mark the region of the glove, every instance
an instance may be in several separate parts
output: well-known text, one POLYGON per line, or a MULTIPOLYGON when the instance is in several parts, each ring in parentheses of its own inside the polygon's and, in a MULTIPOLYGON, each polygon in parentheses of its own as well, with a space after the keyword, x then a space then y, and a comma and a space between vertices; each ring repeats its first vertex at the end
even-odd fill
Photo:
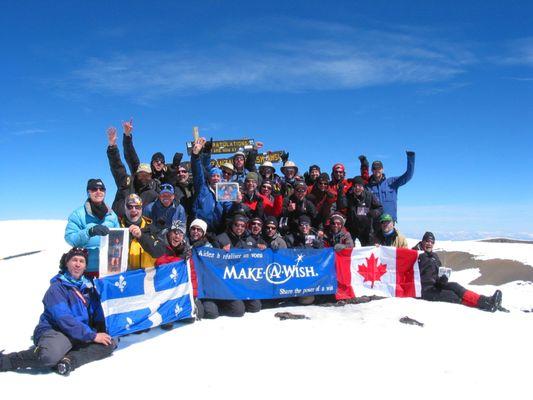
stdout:
POLYGON ((176 168, 178 168, 180 164, 183 157, 183 153, 180 153, 176 152, 173 158, 173 160, 172 165, 176 168))
POLYGON ((211 139, 207 142, 205 144, 203 148, 203 152, 207 154, 210 154, 212 150, 213 144, 213 138, 209 138, 211 139))
POLYGON ((361 155, 357 158, 360 160, 361 166, 365 167, 369 167, 369 163, 365 155, 361 155))
POLYGON ((282 162, 285 163, 288 161, 289 157, 289 153, 284 151, 283 151, 280 157, 281 157, 282 162))
POLYGON ((93 237, 94 236, 106 236, 108 235, 110 231, 108 227, 104 225, 94 225, 89 231, 89 236, 93 237))
POLYGON ((406 153, 408 157, 412 157, 415 156, 415 152, 413 151, 406 151, 406 153))
POLYGON ((448 277, 445 275, 441 275, 437 280, 436 285, 437 287, 441 287, 447 284, 448 280, 448 277))

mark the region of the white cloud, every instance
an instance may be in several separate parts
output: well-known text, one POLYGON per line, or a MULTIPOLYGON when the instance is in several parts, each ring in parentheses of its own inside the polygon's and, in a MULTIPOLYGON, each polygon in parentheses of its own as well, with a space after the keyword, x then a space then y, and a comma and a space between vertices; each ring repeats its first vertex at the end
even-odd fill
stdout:
MULTIPOLYGON (((354 89, 369 86, 402 83, 424 83, 448 80, 462 73, 466 65, 474 61, 473 56, 460 46, 411 34, 357 29, 343 25, 304 21, 296 25, 299 34, 256 42, 250 47, 251 40, 239 45, 228 45, 198 50, 176 48, 169 51, 138 51, 133 53, 94 57, 89 60, 72 74, 71 83, 97 93, 147 99, 167 95, 186 95, 225 88, 285 92, 294 92, 315 90, 354 89)), ((225 42, 221 37, 218 43, 225 42)))

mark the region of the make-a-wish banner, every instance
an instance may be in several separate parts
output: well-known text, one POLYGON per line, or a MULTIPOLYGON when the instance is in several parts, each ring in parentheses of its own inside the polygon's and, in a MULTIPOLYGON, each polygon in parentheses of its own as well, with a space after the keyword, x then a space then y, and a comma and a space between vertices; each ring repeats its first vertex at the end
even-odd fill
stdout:
POLYGON ((234 300, 266 299, 331 294, 335 293, 337 289, 337 283, 335 271, 335 258, 333 249, 316 250, 312 249, 281 249, 276 251, 252 249, 233 249, 228 252, 224 250, 202 247, 193 251, 193 260, 198 282, 198 298, 234 300))
POLYGON ((192 290, 190 268, 186 262, 180 261, 153 268, 141 269, 109 276, 95 280, 95 285, 99 293, 108 333, 112 336, 120 336, 175 321, 193 317, 195 312, 192 290))

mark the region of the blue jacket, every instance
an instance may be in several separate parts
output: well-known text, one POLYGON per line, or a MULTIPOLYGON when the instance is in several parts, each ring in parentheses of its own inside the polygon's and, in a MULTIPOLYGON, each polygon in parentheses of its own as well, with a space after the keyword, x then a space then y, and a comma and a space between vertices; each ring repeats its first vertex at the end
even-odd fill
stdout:
POLYGON ((215 193, 207 183, 203 166, 200 159, 197 155, 191 154, 191 168, 193 173, 194 199, 192 209, 194 216, 203 220, 207 223, 208 229, 217 232, 223 229, 224 218, 224 214, 230 210, 232 206, 232 202, 217 202, 215 193))
POLYGON ((395 222, 397 221, 397 204, 398 188, 404 185, 409 181, 410 181, 414 173, 415 159, 415 155, 413 154, 407 156, 407 170, 403 175, 396 177, 386 178, 384 174, 382 178, 378 183, 374 178, 374 176, 371 177, 366 187, 378 198, 383 207, 383 213, 391 215, 395 222))
POLYGON ((185 225, 187 222, 187 218, 186 213, 184 207, 180 204, 173 203, 170 207, 164 207, 164 206, 159 199, 155 201, 150 203, 143 208, 143 215, 151 219, 154 223, 158 224, 159 221, 163 220, 166 228, 170 228, 175 220, 180 220, 185 225))
POLYGON ((117 215, 110 208, 102 221, 92 214, 89 202, 87 201, 84 206, 77 209, 69 216, 65 232, 65 239, 68 244, 74 247, 83 247, 88 249, 89 254, 87 266, 87 272, 97 272, 99 269, 99 258, 100 236, 89 237, 89 230, 95 225, 99 224, 107 226, 109 228, 120 228, 117 215))
POLYGON ((66 335, 74 342, 92 342, 96 336, 97 332, 91 325, 94 321, 103 321, 103 316, 96 292, 91 282, 84 278, 82 280, 83 284, 79 288, 62 274, 58 274, 51 279, 51 285, 43 297, 44 311, 40 317, 39 323, 34 331, 33 340, 36 345, 44 332, 51 329, 58 331, 66 335), (82 296, 84 300, 79 297, 82 296))

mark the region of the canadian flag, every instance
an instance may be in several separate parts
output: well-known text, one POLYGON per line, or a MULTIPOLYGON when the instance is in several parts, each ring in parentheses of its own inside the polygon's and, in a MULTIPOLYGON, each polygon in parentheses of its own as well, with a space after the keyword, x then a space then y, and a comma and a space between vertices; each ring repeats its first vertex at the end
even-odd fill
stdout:
POLYGON ((418 252, 410 249, 380 246, 374 247, 346 249, 336 252, 336 266, 338 285, 338 290, 336 296, 337 300, 353 298, 357 296, 374 294, 389 297, 421 297, 420 273, 418 263, 418 252))

